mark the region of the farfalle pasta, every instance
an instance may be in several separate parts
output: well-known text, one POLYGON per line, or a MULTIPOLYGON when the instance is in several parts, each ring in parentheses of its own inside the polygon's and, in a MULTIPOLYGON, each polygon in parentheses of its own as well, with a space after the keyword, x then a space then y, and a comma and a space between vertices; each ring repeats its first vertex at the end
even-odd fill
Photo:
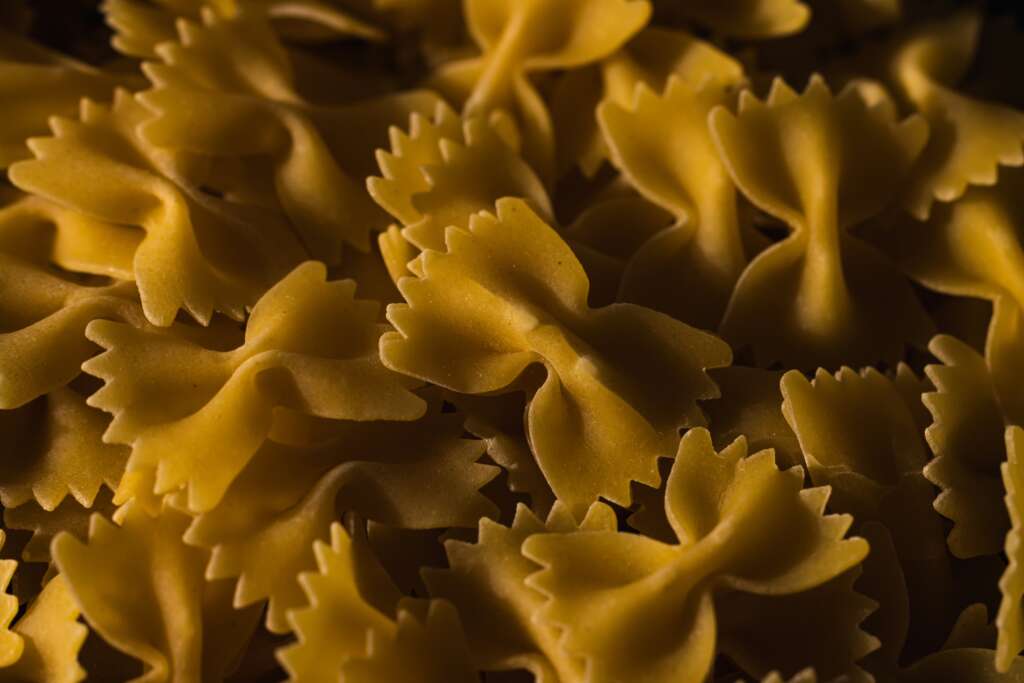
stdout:
POLYGON ((533 363, 542 362, 548 369, 546 381, 535 391, 527 409, 527 432, 541 468, 556 495, 579 513, 600 495, 627 504, 629 482, 658 483, 657 459, 670 454, 675 432, 682 426, 702 423, 698 400, 713 397, 716 389, 704 370, 729 364, 729 349, 715 337, 650 310, 621 303, 592 311, 587 304, 587 277, 567 245, 521 200, 506 198, 498 202, 494 215, 484 212, 473 215, 468 230, 451 229, 446 232, 447 252, 427 250, 414 268, 422 275, 398 281, 408 304, 389 307, 388 316, 397 329, 381 339, 382 360, 390 368, 440 384, 459 393, 479 394, 504 390, 533 363), (643 375, 651 382, 669 382, 673 395, 644 396, 643 375), (643 328, 645 335, 626 334, 643 328), (622 448, 633 452, 624 458, 622 448))
POLYGON ((50 4, 11 0, 0 7, 0 645, 0 683, 80 682, 605 683, 1013 683, 1024 680, 1024 580, 1021 576, 1024 319, 1023 91, 1014 83, 1021 33, 1004 6, 877 0, 98 0, 50 4))

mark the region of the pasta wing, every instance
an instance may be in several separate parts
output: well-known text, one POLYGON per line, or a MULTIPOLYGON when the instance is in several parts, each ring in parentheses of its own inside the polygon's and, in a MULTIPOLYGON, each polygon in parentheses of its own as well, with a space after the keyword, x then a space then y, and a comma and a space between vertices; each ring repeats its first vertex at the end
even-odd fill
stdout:
POLYGON ((57 118, 52 121, 53 137, 33 138, 30 145, 36 158, 12 165, 9 178, 19 187, 102 221, 138 227, 146 232, 134 253, 133 271, 147 318, 156 325, 168 326, 182 307, 201 322, 207 323, 215 309, 240 319, 245 309, 302 258, 302 250, 286 224, 269 211, 253 212, 250 207, 218 200, 184 179, 190 159, 152 146, 138 136, 138 126, 150 116, 126 91, 118 91, 110 109, 84 99, 79 120, 57 118), (70 165, 78 171, 66 173, 70 165))
MULTIPOLYGON (((19 660, 25 649, 25 643, 23 637, 11 629, 11 624, 19 610, 18 599, 7 591, 18 564, 15 560, 3 559, 0 563, 0 667, 10 666, 19 660)), ((0 531, 0 547, 6 539, 6 534, 0 531)))
POLYGON ((381 357, 388 367, 465 394, 493 393, 506 389, 532 363, 544 363, 548 371, 545 383, 532 395, 527 412, 527 432, 537 460, 554 493, 579 515, 600 495, 618 502, 629 502, 629 481, 657 484, 657 459, 670 452, 680 427, 703 422, 696 400, 715 396, 715 388, 703 370, 730 363, 729 349, 719 339, 649 310, 623 303, 592 310, 587 305, 588 279, 569 247, 520 200, 508 198, 498 201, 496 215, 481 213, 471 218, 469 230, 449 229, 446 252, 426 251, 416 263, 421 277, 401 279, 399 286, 408 304, 390 305, 387 316, 397 330, 381 337, 381 357), (649 389, 659 387, 656 397, 649 389))
POLYGON ((947 623, 953 612, 949 597, 953 590, 953 579, 947 552, 943 522, 933 507, 936 492, 921 472, 927 461, 924 437, 893 381, 871 368, 858 373, 845 367, 834 375, 820 369, 812 382, 796 371, 787 372, 780 388, 785 399, 781 410, 798 438, 814 485, 833 487, 831 510, 852 514, 859 525, 872 520, 884 524, 892 536, 908 589, 914 633, 933 633, 937 625, 947 623))
POLYGON ((953 555, 962 558, 999 553, 1009 526, 1003 499, 1003 487, 999 470, 1005 454, 1003 418, 988 369, 980 354, 953 337, 941 335, 932 340, 928 348, 943 364, 926 366, 926 372, 936 391, 925 394, 922 399, 932 415, 933 423, 924 433, 935 457, 924 468, 924 475, 942 491, 934 502, 935 509, 954 523, 946 541, 953 555))
POLYGON ((811 15, 810 7, 798 0, 701 0, 685 3, 675 3, 670 0, 655 1, 656 12, 663 10, 670 17, 693 22, 711 30, 717 34, 748 39, 759 39, 783 37, 803 30, 808 23, 811 15))
POLYGON ((628 300, 663 311, 685 322, 704 328, 717 328, 736 281, 747 262, 740 236, 735 186, 719 156, 707 124, 711 109, 728 105, 735 96, 715 81, 695 87, 673 76, 660 96, 642 84, 637 86, 632 106, 623 107, 613 101, 605 101, 596 112, 615 164, 640 193, 675 216, 676 224, 648 240, 634 255, 625 272, 621 295, 628 300))
POLYGON ((553 125, 545 104, 527 77, 528 73, 578 67, 598 60, 614 52, 647 23, 651 8, 647 0, 574 0, 562 3, 524 3, 511 0, 471 0, 465 4, 466 23, 470 35, 481 52, 480 56, 443 65, 431 80, 431 84, 451 100, 464 105, 464 114, 488 113, 500 109, 512 113, 522 129, 524 156, 546 181, 554 171, 553 125))
POLYGON ((968 70, 980 39, 982 16, 970 8, 926 25, 914 33, 896 50, 891 67, 893 77, 905 96, 928 120, 931 127, 930 140, 916 169, 905 200, 907 208, 920 219, 927 218, 934 201, 949 202, 961 197, 969 185, 990 185, 995 183, 999 165, 1020 166, 1024 163, 1024 113, 996 103, 979 100, 957 91, 955 87, 968 70))
POLYGON ((1005 541, 1005 551, 1008 561, 1008 565, 999 582, 1001 601, 995 622, 998 629, 996 664, 998 670, 1003 673, 1008 672, 1017 656, 1024 647, 1024 574, 1022 570, 1021 526, 1024 516, 1020 494, 1024 487, 1024 471, 1021 460, 1024 449, 1024 431, 1015 426, 1007 428, 1006 435, 1007 460, 1000 466, 1006 493, 1005 501, 1011 526, 1005 541))
MULTIPOLYGON (((204 10, 201 23, 181 22, 178 41, 160 45, 161 62, 148 64, 147 73, 154 87, 138 97, 155 115, 141 128, 141 136, 151 144, 219 158, 256 157, 267 160, 265 183, 275 188, 278 202, 312 256, 335 264, 340 258, 342 245, 348 243, 366 251, 370 227, 381 224, 380 213, 358 180, 367 174, 342 163, 353 156, 364 157, 363 165, 369 166, 377 137, 391 124, 403 123, 412 111, 430 110, 438 99, 427 93, 391 96, 338 109, 317 108, 307 103, 296 91, 289 55, 276 38, 267 17, 250 10, 225 18, 204 10), (361 135, 356 126, 372 120, 361 135), (182 101, 191 102, 189 107, 180 106, 182 101)), ((250 195, 259 189, 247 188, 250 195)))
POLYGON ((102 442, 102 436, 108 424, 106 416, 86 404, 86 399, 71 388, 61 387, 19 409, 0 412, 0 440, 4 443, 6 456, 0 463, 0 501, 8 510, 34 500, 46 511, 54 511, 69 494, 82 506, 91 507, 102 485, 113 491, 117 486, 129 455, 126 447, 102 442))
POLYGON ((595 506, 579 526, 565 507, 556 503, 545 522, 524 506, 519 506, 509 528, 487 519, 480 521, 477 543, 449 540, 445 545, 450 568, 424 571, 424 579, 432 596, 450 601, 457 608, 465 626, 473 661, 478 669, 495 670, 527 669, 542 683, 577 680, 583 676, 583 662, 562 650, 559 630, 534 619, 535 615, 544 603, 543 596, 526 585, 525 580, 538 569, 537 565, 522 555, 520 549, 525 540, 538 533, 577 530, 614 531, 615 518, 605 506, 595 506))
POLYGON ((78 662, 79 651, 83 645, 88 634, 87 627, 78 622, 80 611, 63 576, 58 575, 49 581, 18 621, 13 630, 24 639, 24 648, 19 659, 11 665, 0 669, 0 680, 15 682, 36 681, 51 683, 76 683, 86 678, 86 672, 78 662))
POLYGON ((694 428, 683 437, 666 489, 665 508, 678 542, 671 545, 633 534, 605 531, 538 534, 524 541, 522 553, 544 567, 526 581, 548 598, 539 619, 566 631, 562 643, 569 652, 584 657, 592 680, 698 680, 708 673, 716 648, 716 588, 761 595, 786 595, 818 587, 861 562, 869 550, 862 539, 843 540, 850 517, 823 514, 828 488, 802 489, 802 475, 797 468, 780 473, 769 450, 747 457, 742 439, 716 455, 708 431, 694 428))
POLYGON ((94 512, 110 518, 117 508, 112 501, 112 493, 104 491, 99 494, 88 508, 72 498, 66 498, 52 510, 46 510, 36 502, 28 502, 16 507, 9 507, 4 510, 3 522, 7 529, 29 531, 32 535, 23 548, 21 556, 24 561, 35 563, 51 563, 50 547, 52 538, 64 530, 82 540, 88 539, 89 519, 94 512))
POLYGON ((353 511, 366 518, 391 525, 415 529, 474 526, 478 518, 496 515, 494 505, 478 490, 498 473, 496 468, 475 462, 483 453, 483 443, 463 438, 459 416, 435 414, 420 422, 404 423, 373 422, 346 425, 335 437, 316 446, 284 446, 268 441, 229 488, 217 507, 196 517, 186 536, 187 541, 212 550, 207 576, 237 579, 235 604, 248 605, 268 597, 267 627, 274 632, 287 632, 286 611, 302 604, 302 593, 294 577, 315 566, 311 550, 314 540, 327 538, 329 527, 342 511, 353 511))
POLYGON ((355 299, 353 281, 327 281, 324 265, 307 261, 267 292, 252 310, 243 345, 231 351, 213 350, 161 331, 146 332, 112 322, 96 321, 88 329, 88 337, 108 350, 84 365, 86 371, 105 380, 105 386, 90 397, 90 404, 115 415, 106 435, 108 440, 133 446, 127 472, 154 472, 157 495, 187 488, 189 508, 197 512, 212 509, 270 432, 276 408, 286 408, 309 415, 340 420, 414 419, 423 413, 424 403, 409 391, 410 382, 382 367, 375 347, 381 330, 376 322, 377 304, 355 299))
MULTIPOLYGON (((101 6, 107 23, 114 31, 112 46, 121 53, 150 60, 158 55, 157 46, 177 38, 175 23, 180 19, 198 19, 204 6, 209 7, 221 16, 230 17, 238 11, 238 4, 231 0, 218 0, 208 3, 197 0, 158 0, 154 2, 143 2, 139 0, 104 0, 101 6)), ((245 11, 260 11, 276 22, 283 36, 298 42, 315 42, 340 37, 356 37, 379 41, 384 35, 381 29, 366 21, 361 20, 329 1, 313 0, 256 0, 244 3, 245 11)))
POLYGON ((402 235, 419 249, 443 250, 445 242, 445 231, 450 225, 467 230, 470 216, 480 211, 491 209, 496 201, 504 197, 519 197, 528 201, 544 217, 553 217, 553 209, 540 179, 501 135, 497 127, 482 116, 471 116, 463 120, 446 105, 439 105, 432 119, 413 115, 408 133, 393 129, 390 151, 379 151, 378 162, 383 177, 372 177, 366 182, 370 193, 379 204, 405 226, 402 235))
POLYGON ((118 527, 96 514, 91 518, 88 541, 84 543, 68 533, 60 533, 52 543, 53 558, 89 625, 115 648, 143 662, 148 670, 135 681, 222 680, 252 632, 260 612, 256 608, 234 613, 229 596, 220 585, 203 581, 206 551, 184 545, 182 538, 189 517, 166 508, 155 519, 131 504, 118 527))
POLYGON ((292 611, 289 617, 299 641, 278 651, 278 657, 294 682, 341 680, 365 683, 380 681, 442 683, 478 680, 469 661, 469 655, 457 614, 450 604, 438 600, 424 604, 413 601, 398 602, 381 569, 358 538, 351 538, 337 522, 330 527, 330 545, 318 540, 313 546, 318 571, 303 572, 300 579, 309 606, 292 611))
POLYGON ((871 103, 852 85, 835 97, 817 75, 800 95, 777 79, 765 104, 744 93, 736 117, 721 107, 710 116, 713 135, 735 182, 756 206, 789 224, 793 233, 758 255, 740 277, 722 322, 722 332, 735 346, 751 345, 761 363, 780 361, 789 368, 835 367, 844 363, 858 365, 899 358, 906 343, 923 344, 931 332, 931 323, 904 276, 883 255, 845 230, 881 211, 891 199, 924 145, 928 128, 919 116, 897 122, 893 104, 886 99, 871 103))
POLYGON ((135 248, 131 241, 121 239, 122 233, 36 198, 22 198, 0 209, 0 409, 18 408, 47 393, 62 387, 79 375, 81 363, 95 353, 84 334, 86 324, 96 318, 110 318, 136 325, 146 322, 132 284, 82 276, 58 270, 53 265, 101 275, 131 275, 129 259, 127 264, 120 258, 135 248), (98 239, 106 245, 103 256, 93 240, 98 239))
POLYGON ((53 116, 70 116, 76 114, 81 98, 89 98, 104 102, 111 98, 116 87, 127 86, 133 82, 134 78, 105 72, 41 47, 22 37, 4 30, 0 37, 0 96, 4 109, 4 126, 0 138, 0 169, 9 167, 13 162, 32 156, 24 142, 30 137, 47 133, 47 121, 53 116))
POLYGON ((878 648, 878 639, 862 630, 862 623, 876 608, 876 603, 855 590, 854 584, 860 573, 855 568, 815 588, 792 595, 770 596, 741 593, 725 594, 716 599, 716 613, 721 615, 719 624, 720 650, 752 676, 766 676, 772 671, 788 672, 796 675, 805 667, 811 667, 826 680, 840 679, 864 683, 873 679, 856 663, 878 648))
POLYGON ((1005 169, 995 187, 969 187, 956 202, 937 206, 927 222, 910 221, 893 235, 887 246, 903 267, 916 279, 932 289, 954 296, 986 299, 992 302, 994 310, 988 324, 985 353, 1004 411, 1018 419, 1024 415, 1024 395, 1016 378, 1020 371, 1020 355, 1024 346, 1024 337, 1021 332, 1021 304, 1024 300, 1024 250, 1021 245, 1020 225, 1024 217, 1018 198, 1024 187, 1024 175, 1018 169, 1005 169))

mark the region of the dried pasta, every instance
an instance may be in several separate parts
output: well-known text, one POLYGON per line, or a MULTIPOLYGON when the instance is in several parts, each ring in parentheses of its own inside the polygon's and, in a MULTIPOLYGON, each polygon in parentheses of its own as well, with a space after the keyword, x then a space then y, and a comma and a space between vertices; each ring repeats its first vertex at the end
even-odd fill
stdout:
POLYGON ((1024 41, 1007 4, 892 0, 7 0, 0 16, 0 683, 272 683, 1024 683, 1024 584, 1021 567, 1024 405, 1024 93, 1014 72, 1024 41))

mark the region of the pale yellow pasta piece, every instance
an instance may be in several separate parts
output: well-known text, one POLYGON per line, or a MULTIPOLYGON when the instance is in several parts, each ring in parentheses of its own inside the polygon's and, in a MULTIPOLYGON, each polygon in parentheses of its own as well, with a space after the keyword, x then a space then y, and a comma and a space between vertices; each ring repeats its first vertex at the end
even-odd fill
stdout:
POLYGON ((813 484, 832 487, 831 510, 853 515, 859 525, 871 520, 884 524, 893 538, 909 594, 913 631, 932 631, 952 616, 953 579, 947 553, 943 521, 933 508, 936 492, 921 472, 928 460, 923 434, 892 381, 872 368, 858 373, 846 367, 834 374, 819 369, 812 382, 796 371, 787 372, 781 382, 784 415, 797 436, 813 484))
POLYGON ((208 551, 185 545, 181 538, 190 518, 165 507, 156 517, 150 517, 138 505, 128 504, 119 527, 95 514, 91 519, 87 543, 67 533, 58 534, 51 547, 54 560, 89 625, 113 647, 145 663, 147 671, 133 681, 151 683, 170 681, 224 680, 258 622, 260 609, 235 610, 231 604, 230 584, 205 581, 203 573, 208 551))
POLYGON ((728 589, 760 595, 786 595, 816 588, 862 562, 869 548, 862 539, 842 540, 852 519, 843 515, 822 515, 830 491, 824 487, 802 490, 803 473, 797 467, 780 473, 769 450, 748 457, 742 438, 717 455, 706 429, 691 429, 682 440, 666 489, 665 509, 678 541, 669 544, 633 534, 610 531, 584 531, 536 534, 523 542, 523 554, 545 567, 526 581, 549 599, 536 618, 566 631, 560 643, 570 653, 586 659, 589 682, 701 680, 709 673, 716 650, 716 592, 728 589))
POLYGON ((932 339, 929 349, 943 364, 926 366, 926 373, 935 387, 934 392, 924 394, 922 399, 933 416, 933 423, 924 433, 935 457, 923 468, 924 475, 942 491, 934 502, 935 509, 954 523, 946 541, 953 555, 962 559, 1001 552, 1009 524, 1002 498, 1004 491, 999 469, 1005 455, 1004 434, 1004 419, 990 372, 983 357, 964 343, 944 334, 932 339))
MULTIPOLYGON (((382 367, 375 347, 384 327, 376 323, 377 302, 354 299, 354 281, 327 281, 324 265, 307 261, 267 292, 253 308, 241 347, 228 351, 205 348, 200 344, 159 330, 143 331, 121 324, 98 320, 88 327, 87 336, 107 350, 82 367, 107 383, 89 399, 90 404, 115 415, 104 438, 133 446, 126 473, 153 480, 153 493, 162 494, 187 488, 189 509, 197 512, 211 509, 268 436, 277 407, 334 420, 414 419, 424 413, 424 402, 408 390, 414 383, 382 367)), ((123 482, 118 503, 128 498, 127 486, 123 482)))
POLYGON ((916 168, 905 201, 907 208, 920 219, 928 218, 934 200, 949 202, 960 198, 969 185, 990 185, 995 184, 999 165, 1020 166, 1024 163, 1024 113, 1002 105, 973 98, 955 90, 973 61, 982 26, 982 15, 970 7, 928 24, 911 34, 894 52, 891 67, 892 77, 904 96, 928 119, 931 129, 929 142, 916 168))
MULTIPOLYGON (((155 115, 141 127, 140 135, 150 144, 209 156, 266 160, 262 173, 246 173, 274 187, 278 200, 311 256, 335 264, 345 242, 366 251, 370 229, 382 223, 381 214, 360 183, 371 167, 373 150, 382 144, 387 126, 405 121, 411 112, 432 110, 438 97, 425 91, 396 94, 340 108, 317 107, 305 102, 295 89, 293 71, 287 52, 275 37, 267 18, 255 11, 244 11, 226 19, 204 8, 201 23, 184 21, 178 24, 179 39, 159 46, 161 61, 148 63, 144 69, 154 86, 138 97, 155 115)), ((243 188, 244 196, 256 194, 260 188, 243 188)))
POLYGON ((377 157, 382 177, 369 177, 367 186, 373 199, 405 226, 401 234, 419 249, 443 250, 445 243, 445 231, 450 225, 467 230, 470 216, 480 211, 492 209, 497 200, 508 196, 526 199, 535 210, 548 220, 553 220, 553 209, 541 181, 513 147, 502 136, 498 127, 482 116, 460 117, 445 104, 439 104, 432 118, 413 114, 408 133, 396 128, 389 132, 391 140, 390 151, 378 151, 377 157))
POLYGON ((1024 503, 1021 499, 1021 494, 1024 490, 1024 463, 1020 460, 1024 454, 1024 430, 1017 426, 1007 428, 1006 441, 1007 460, 1000 466, 1006 493, 1005 499, 1010 525, 1005 542, 1005 552, 1009 563, 998 584, 1002 597, 995 623, 998 629, 996 664, 998 671, 1007 672, 1024 646, 1024 574, 1022 570, 1022 531, 1021 526, 1024 521, 1024 503))
POLYGON ((12 683, 76 683, 86 678, 86 672, 78 662, 78 654, 88 634, 87 627, 78 622, 80 611, 63 576, 58 575, 49 581, 28 607, 24 615, 19 618, 13 630, 24 639, 24 649, 19 659, 11 665, 0 669, 0 681, 12 683))
POLYGON ((707 28, 720 35, 751 39, 780 37, 799 32, 807 25, 811 15, 810 7, 798 0, 694 0, 690 2, 675 2, 671 0, 655 0, 656 11, 663 10, 669 17, 691 21, 707 28))
POLYGON ((86 97, 102 101, 110 100, 116 87, 128 86, 137 82, 136 77, 106 72, 45 48, 6 30, 0 30, 0 100, 4 113, 4 123, 0 137, 0 169, 8 167, 12 162, 32 156, 24 141, 30 137, 47 133, 47 122, 51 116, 72 116, 77 112, 80 99, 86 97))
POLYGON ((197 160, 152 146, 138 136, 138 126, 151 116, 126 91, 118 91, 110 109, 83 99, 80 120, 52 119, 53 137, 31 139, 30 146, 37 159, 18 162, 9 171, 11 180, 19 187, 103 221, 142 228, 145 233, 134 253, 133 273, 147 318, 156 325, 168 326, 182 307, 200 321, 206 324, 215 309, 237 318, 274 282, 302 259, 302 249, 285 222, 271 212, 221 200, 204 193, 184 178, 197 160))
POLYGON ((741 96, 738 116, 721 107, 711 113, 711 130, 736 184, 755 205, 791 226, 792 234, 759 254, 747 267, 736 286, 721 327, 724 337, 737 346, 751 345, 761 364, 780 360, 785 366, 809 369, 847 364, 861 365, 900 358, 906 343, 925 344, 933 326, 905 278, 882 253, 847 232, 849 228, 880 212, 893 197, 926 140, 927 126, 919 116, 897 121, 894 105, 886 98, 871 102, 852 85, 835 97, 817 75, 799 95, 777 78, 765 104, 746 92, 741 96))
POLYGON ((356 511, 360 516, 394 526, 415 529, 474 526, 479 518, 497 515, 494 505, 478 490, 498 473, 496 467, 477 463, 485 448, 481 441, 461 438, 462 420, 455 414, 439 414, 435 411, 419 422, 337 423, 331 436, 312 446, 285 446, 269 441, 261 447, 215 508, 198 516, 185 534, 188 542, 212 549, 207 577, 238 578, 234 603, 247 606, 269 597, 266 622, 271 632, 287 632, 286 612, 304 602, 296 575, 313 568, 312 541, 327 538, 328 530, 340 511, 356 511))
POLYGON ((607 100, 596 111, 615 164, 645 197, 672 213, 677 222, 650 239, 634 254, 624 274, 621 293, 623 299, 658 309, 692 325, 710 329, 717 328, 736 282, 748 262, 740 234, 735 185, 720 157, 708 126, 708 115, 713 108, 732 103, 734 95, 713 80, 696 88, 673 76, 660 96, 641 83, 637 88, 632 103, 625 107, 607 100))
POLYGON ((330 545, 318 540, 312 546, 318 571, 307 571, 299 577, 309 605, 289 613, 289 621, 298 637, 298 643, 279 649, 278 657, 289 674, 289 681, 300 683, 341 680, 354 683, 375 683, 388 680, 397 683, 466 683, 479 680, 470 663, 470 652, 465 642, 458 616, 450 604, 443 601, 399 600, 396 591, 367 549, 365 539, 351 538, 337 522, 330 527, 330 545))
POLYGON ((88 406, 84 397, 71 388, 61 387, 16 410, 0 411, 0 438, 9 457, 0 460, 0 500, 5 508, 13 508, 34 499, 44 510, 52 511, 70 494, 82 506, 91 507, 102 485, 113 491, 117 486, 129 455, 129 448, 102 442, 102 436, 109 422, 103 413, 88 406))
POLYGON ((478 57, 443 64, 428 82, 448 98, 462 105, 465 114, 486 114, 498 109, 512 113, 522 131, 524 156, 546 182, 554 173, 555 145, 551 117, 543 100, 528 77, 533 73, 579 67, 613 53, 648 22, 651 8, 647 0, 573 0, 557 3, 534 0, 469 0, 463 7, 469 32, 482 54, 478 57))
POLYGON ((544 597, 525 584, 525 579, 539 567, 519 552, 523 542, 532 535, 545 532, 596 531, 614 531, 616 524, 614 514, 602 506, 594 506, 582 523, 578 524, 563 505, 556 503, 544 522, 525 506, 517 507, 514 520, 509 528, 488 520, 480 520, 477 543, 449 540, 445 545, 449 563, 449 569, 424 571, 424 579, 432 596, 446 599, 455 605, 464 623, 475 666, 479 669, 499 671, 525 669, 532 673, 539 683, 574 683, 585 679, 584 661, 567 653, 561 648, 559 630, 537 620, 535 616, 544 603, 544 597))
POLYGON ((630 480, 658 485, 657 459, 669 455, 681 427, 703 422, 697 400, 713 397, 718 392, 703 370, 729 364, 729 348, 717 338, 647 309, 623 303, 592 310, 587 303, 588 279, 567 244, 521 200, 509 198, 498 201, 496 215, 481 212, 471 218, 469 230, 448 229, 446 253, 428 250, 415 262, 419 277, 402 279, 398 284, 408 304, 388 306, 388 317, 398 330, 381 337, 381 355, 386 366, 461 393, 479 394, 505 391, 531 364, 544 363, 548 377, 530 399, 526 417, 527 434, 540 467, 555 495, 580 516, 599 495, 628 505, 630 480))

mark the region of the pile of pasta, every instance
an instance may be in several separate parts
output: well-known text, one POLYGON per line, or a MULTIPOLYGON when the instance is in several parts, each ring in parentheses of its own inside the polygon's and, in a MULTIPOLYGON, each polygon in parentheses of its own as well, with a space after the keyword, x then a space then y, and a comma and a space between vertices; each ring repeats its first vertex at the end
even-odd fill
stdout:
POLYGON ((924 0, 110 0, 81 0, 55 11, 12 0, 0 9, 0 284, 0 681, 459 683, 943 682, 996 683, 1024 680, 1024 186, 1024 42, 1012 16, 961 3, 924 0))

